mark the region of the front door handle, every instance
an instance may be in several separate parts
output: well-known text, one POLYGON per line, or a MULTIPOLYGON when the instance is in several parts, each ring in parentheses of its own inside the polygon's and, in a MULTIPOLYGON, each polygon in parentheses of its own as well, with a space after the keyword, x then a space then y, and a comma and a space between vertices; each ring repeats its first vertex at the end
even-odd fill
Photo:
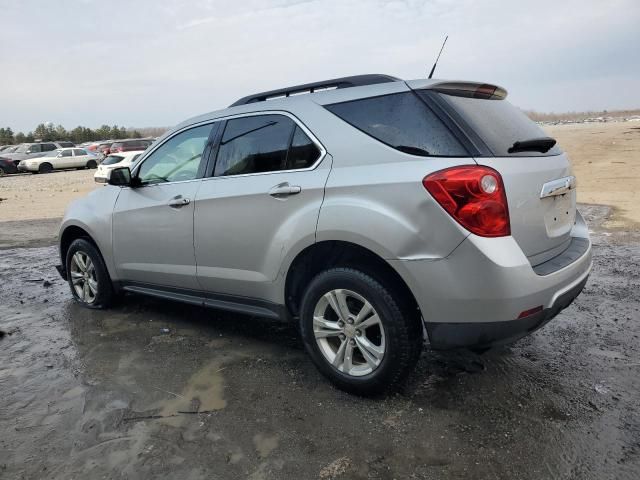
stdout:
POLYGON ((184 206, 189 204, 191 200, 189 198, 183 197, 181 196, 183 195, 179 195, 169 200, 168 205, 169 206, 173 208, 180 208, 184 206))
POLYGON ((269 190, 269 195, 276 198, 281 198, 286 197, 292 195, 298 194, 302 191, 300 186, 291 185, 287 182, 280 184, 275 186, 269 190))

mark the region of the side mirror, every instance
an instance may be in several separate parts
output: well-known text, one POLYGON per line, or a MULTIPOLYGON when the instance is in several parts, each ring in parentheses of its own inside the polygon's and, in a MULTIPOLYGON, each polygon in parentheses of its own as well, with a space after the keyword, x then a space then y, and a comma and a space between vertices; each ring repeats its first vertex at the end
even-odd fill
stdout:
POLYGON ((121 167, 112 169, 107 172, 107 183, 110 185, 118 186, 122 187, 127 186, 131 186, 132 180, 130 169, 127 167, 121 167))

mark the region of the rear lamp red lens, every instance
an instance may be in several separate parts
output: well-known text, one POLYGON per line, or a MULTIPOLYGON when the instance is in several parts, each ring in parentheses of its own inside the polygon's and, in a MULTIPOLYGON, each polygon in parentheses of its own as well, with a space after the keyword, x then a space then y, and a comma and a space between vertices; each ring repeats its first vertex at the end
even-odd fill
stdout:
POLYGON ((460 166, 446 169, 430 174, 423 179, 423 184, 426 189, 435 199, 457 222, 476 235, 487 237, 497 237, 510 235, 510 225, 507 201, 501 176, 497 171, 485 166, 460 166))

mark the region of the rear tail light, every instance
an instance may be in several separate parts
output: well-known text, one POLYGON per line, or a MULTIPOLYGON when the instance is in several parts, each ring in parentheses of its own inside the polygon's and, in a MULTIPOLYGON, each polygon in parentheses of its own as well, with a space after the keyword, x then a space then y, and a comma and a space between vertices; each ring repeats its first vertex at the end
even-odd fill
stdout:
POLYGON ((510 225, 507 201, 501 176, 497 171, 485 166, 460 166, 446 169, 430 174, 423 179, 423 184, 426 189, 435 199, 457 222, 476 235, 487 237, 497 237, 510 235, 510 225))

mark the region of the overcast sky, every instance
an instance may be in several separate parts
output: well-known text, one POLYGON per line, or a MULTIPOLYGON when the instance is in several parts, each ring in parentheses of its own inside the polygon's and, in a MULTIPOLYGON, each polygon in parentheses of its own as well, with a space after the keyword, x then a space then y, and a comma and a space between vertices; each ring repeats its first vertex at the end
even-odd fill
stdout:
POLYGON ((435 77, 486 81, 506 87, 512 102, 523 108, 545 111, 640 108, 640 0, 481 0, 305 0, 174 0, 74 0, 0 0, 0 126, 10 126, 16 130, 32 130, 38 123, 48 121, 71 128, 79 124, 95 128, 103 123, 131 126, 170 126, 194 115, 221 108, 249 93, 330 78, 363 73, 386 73, 408 79, 426 77, 445 34, 450 36, 435 77))

